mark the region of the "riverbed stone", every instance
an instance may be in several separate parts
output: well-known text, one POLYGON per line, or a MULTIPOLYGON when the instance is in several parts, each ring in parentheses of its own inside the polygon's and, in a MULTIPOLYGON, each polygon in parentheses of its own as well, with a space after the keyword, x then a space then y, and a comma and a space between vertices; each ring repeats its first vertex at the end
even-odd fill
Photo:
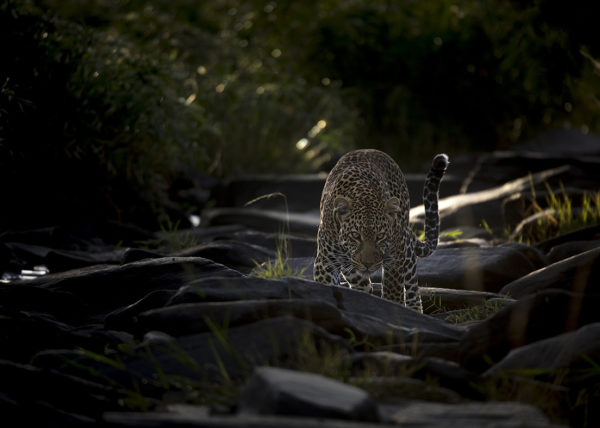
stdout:
POLYGON ((371 400, 366 392, 358 388, 320 375, 270 367, 257 367, 243 390, 239 403, 239 412, 243 414, 271 414, 318 417, 367 421, 379 421, 377 405, 371 400))
POLYGON ((530 296, 525 297, 505 307, 490 317, 469 329, 461 340, 460 351, 460 362, 465 368, 475 371, 483 371, 502 359, 513 349, 566 332, 573 331, 584 325, 600 321, 600 315, 597 309, 600 304, 600 297, 596 295, 585 295, 559 290, 546 290, 530 296))
POLYGON ((521 277, 503 287, 499 293, 518 299, 548 289, 560 289, 580 293, 593 293, 597 294, 600 290, 600 246, 560 261, 521 277))

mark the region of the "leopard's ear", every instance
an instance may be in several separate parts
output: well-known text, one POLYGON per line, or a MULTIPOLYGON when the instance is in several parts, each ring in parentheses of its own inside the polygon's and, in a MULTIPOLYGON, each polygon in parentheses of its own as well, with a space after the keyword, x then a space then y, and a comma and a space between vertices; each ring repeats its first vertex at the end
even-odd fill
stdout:
POLYGON ((343 218, 345 216, 350 212, 352 204, 350 199, 342 196, 338 196, 334 201, 334 206, 333 210, 335 216, 339 216, 339 218, 343 218))
POLYGON ((401 209, 401 205, 399 199, 396 197, 391 197, 391 198, 387 200, 384 206, 384 210, 385 214, 393 218, 398 214, 400 213, 401 209))

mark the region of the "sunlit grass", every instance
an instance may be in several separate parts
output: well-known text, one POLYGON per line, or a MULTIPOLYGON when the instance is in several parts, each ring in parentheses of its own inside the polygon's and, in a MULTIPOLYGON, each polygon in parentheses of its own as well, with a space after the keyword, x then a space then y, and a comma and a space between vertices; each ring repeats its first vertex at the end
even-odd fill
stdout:
POLYGON ((560 192, 556 192, 546 183, 547 194, 545 200, 545 208, 537 202, 535 188, 531 185, 531 204, 533 211, 533 215, 528 222, 521 222, 509 237, 520 242, 537 242, 567 233, 585 227, 600 224, 600 192, 594 192, 584 191, 581 197, 581 202, 577 205, 561 183, 560 192))
POLYGON ((254 262, 256 266, 251 273, 254 276, 267 279, 271 278, 294 277, 302 277, 302 276, 307 267, 298 269, 293 267, 290 262, 289 253, 289 244, 286 238, 286 233, 289 229, 289 210, 286 195, 280 192, 275 192, 262 195, 246 203, 245 207, 254 204, 264 199, 269 199, 275 197, 280 197, 283 199, 286 216, 286 223, 284 228, 279 234, 276 250, 276 255, 275 259, 270 259, 263 263, 254 262))
POLYGON ((286 242, 285 244, 286 239, 282 236, 279 240, 276 251, 276 255, 275 259, 270 259, 262 263, 254 262, 256 266, 253 270, 251 274, 257 277, 266 279, 288 277, 302 277, 307 267, 301 268, 294 268, 291 264, 288 256, 286 242))

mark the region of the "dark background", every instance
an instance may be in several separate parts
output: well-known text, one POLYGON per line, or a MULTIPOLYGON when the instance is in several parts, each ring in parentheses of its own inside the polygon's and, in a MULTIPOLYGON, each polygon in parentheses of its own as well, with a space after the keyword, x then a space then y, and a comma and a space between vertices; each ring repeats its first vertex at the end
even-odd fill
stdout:
POLYGON ((598 15, 587 2, 527 1, 346 1, 168 0, 147 1, 83 0, 13 0, 0 2, 0 44, 3 58, 0 70, 0 231, 106 219, 152 228, 214 203, 209 192, 223 178, 256 173, 308 173, 328 170, 341 153, 359 147, 379 148, 391 154, 406 171, 424 171, 433 154, 442 151, 451 154, 507 149, 548 129, 569 128, 596 134, 600 127, 600 39, 597 32, 598 15), (205 196, 183 197, 184 191, 206 189, 205 196))

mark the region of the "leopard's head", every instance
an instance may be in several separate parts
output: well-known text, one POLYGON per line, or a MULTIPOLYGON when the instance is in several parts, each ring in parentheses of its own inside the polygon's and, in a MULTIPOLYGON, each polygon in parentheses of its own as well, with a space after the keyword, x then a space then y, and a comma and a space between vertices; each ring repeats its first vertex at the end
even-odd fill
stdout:
POLYGON ((380 268, 384 258, 392 244, 394 226, 400 210, 400 202, 397 197, 392 197, 383 203, 371 196, 354 200, 339 195, 334 201, 334 213, 340 244, 350 255, 353 267, 362 273, 369 274, 374 272, 380 268))

